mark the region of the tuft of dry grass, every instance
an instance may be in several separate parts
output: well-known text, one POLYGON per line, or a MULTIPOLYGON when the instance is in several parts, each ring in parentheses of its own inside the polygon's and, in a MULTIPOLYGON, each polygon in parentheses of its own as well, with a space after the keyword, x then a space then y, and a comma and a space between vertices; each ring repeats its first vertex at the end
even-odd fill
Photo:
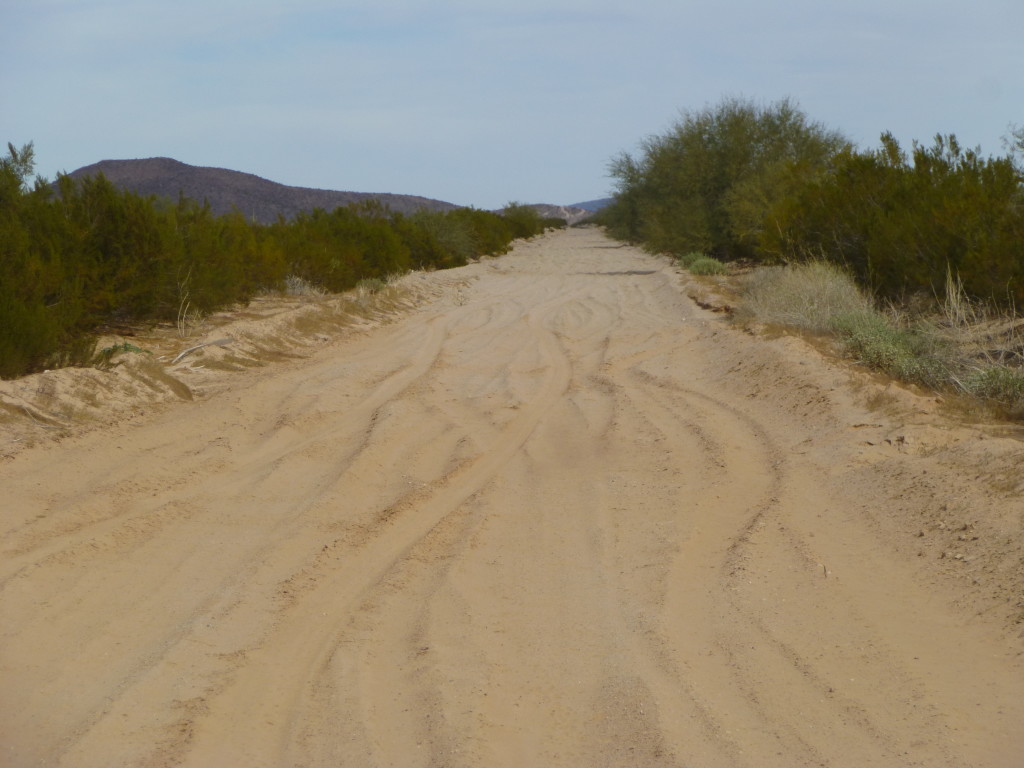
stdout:
POLYGON ((966 295, 959 277, 948 271, 947 275, 945 296, 941 306, 942 312, 935 326, 935 333, 949 339, 959 351, 959 364, 950 379, 957 390, 990 403, 1014 418, 1024 418, 1024 322, 1017 317, 1015 312, 997 312, 982 303, 971 301, 966 295))
POLYGON ((735 315, 740 322, 758 322, 818 334, 836 335, 848 355, 897 379, 944 391, 968 396, 1011 418, 1024 419, 1024 321, 968 299, 957 276, 948 272, 943 299, 911 314, 895 306, 881 312, 848 275, 832 263, 813 262, 787 267, 767 267, 756 270, 745 278, 742 301, 735 315))
POLYGON ((728 267, 720 261, 712 257, 706 256, 701 256, 690 263, 687 268, 693 275, 720 275, 728 272, 728 267))
POLYGON ((744 299, 736 317, 741 321, 751 321, 794 328, 811 333, 828 333, 834 331, 834 323, 837 316, 872 310, 872 302, 849 275, 834 265, 823 261, 814 261, 788 267, 762 267, 745 276, 743 290, 744 299))
POLYGON ((284 283, 284 287, 283 294, 291 296, 298 296, 321 297, 328 295, 328 291, 321 286, 310 282, 303 278, 293 274, 286 277, 284 283))

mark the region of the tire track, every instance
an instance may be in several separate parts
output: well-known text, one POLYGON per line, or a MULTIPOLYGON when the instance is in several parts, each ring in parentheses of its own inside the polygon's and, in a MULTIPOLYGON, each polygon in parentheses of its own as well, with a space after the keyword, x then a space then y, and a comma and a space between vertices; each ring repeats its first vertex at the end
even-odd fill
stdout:
MULTIPOLYGON (((419 292, 436 298, 407 318, 301 360, 246 376, 247 385, 132 426, 0 465, 11 508, 0 519, 4 556, 0 561, 0 763, 75 766, 617 766, 785 767, 1013 765, 978 755, 1013 755, 1021 674, 979 655, 998 646, 932 594, 861 520, 863 503, 837 481, 838 435, 819 441, 814 430, 861 422, 839 413, 811 422, 805 398, 780 393, 778 375, 787 363, 742 335, 724 332, 682 296, 673 267, 636 250, 603 248, 598 234, 571 230, 457 272, 423 276, 419 292), (48 482, 59 459, 66 463, 61 489, 48 482), (970 681, 943 666, 958 655, 970 681)), ((798 371, 783 386, 805 387, 798 371)), ((833 407, 819 392, 817 412, 833 407)))
POLYGON ((333 572, 321 575, 319 581, 292 610, 285 630, 272 635, 247 655, 247 665, 230 688, 209 704, 211 711, 223 713, 223 719, 267 724, 257 735, 245 729, 236 732, 196 733, 195 750, 184 757, 188 765, 193 754, 203 754, 203 759, 243 760, 250 765, 279 765, 286 757, 296 726, 291 714, 324 670, 354 607, 367 598, 367 592, 383 581, 396 564, 407 558, 417 543, 488 481, 528 438, 548 408, 567 388, 570 368, 551 334, 539 333, 539 343, 550 366, 537 398, 524 406, 497 443, 484 454, 460 467, 433 488, 400 505, 379 533, 336 563, 333 572), (288 668, 276 668, 264 658, 289 658, 288 668), (319 632, 295 631, 295 627, 319 626, 319 632), (271 701, 260 695, 265 689, 277 692, 271 701))
MULTIPOLYGON (((74 633, 77 645, 48 670, 41 691, 53 691, 81 659, 110 653, 100 650, 119 625, 129 652, 117 656, 102 675, 118 692, 95 702, 86 699, 76 702, 75 722, 64 739, 49 739, 46 761, 55 762, 53 756, 74 751, 76 741, 108 721, 121 733, 141 714, 134 705, 143 688, 147 699, 171 703, 176 699, 167 686, 178 684, 161 673, 177 654, 193 654, 191 642, 196 635, 209 635, 205 628, 235 614, 251 584, 266 580, 260 573, 271 552, 303 537, 303 521, 364 448, 377 410, 432 368, 447 332, 443 323, 434 321, 411 359, 386 377, 355 407, 329 426, 320 426, 321 434, 277 445, 258 444, 256 453, 240 461, 226 481, 214 473, 208 483, 143 499, 128 494, 118 508, 124 513, 72 528, 71 535, 45 537, 24 555, 6 560, 3 587, 30 582, 34 570, 45 570, 52 587, 43 611, 37 611, 21 634, 33 637, 32 627, 47 627, 58 644, 74 633), (93 564, 114 557, 146 574, 111 600, 103 585, 106 577, 91 572, 93 564), (351 451, 323 462, 295 461, 302 453, 332 431, 335 440, 356 436, 351 451), (208 575, 198 594, 212 596, 183 602, 173 596, 193 594, 191 572, 206 570, 208 575), (241 543, 224 552, 214 542, 233 529, 241 543), (100 618, 113 602, 123 620, 112 626, 100 618), (286 487, 303 489, 286 495, 266 487, 287 475, 286 487), (176 609, 164 612, 155 607, 165 601, 176 609), (82 623, 81 614, 98 618, 82 623), (207 535, 211 528, 217 532, 215 541, 207 535), (231 510, 229 517, 215 513, 231 510)), ((210 657, 192 677, 197 691, 216 690, 226 675, 220 669, 225 655, 245 653, 228 641, 229 647, 210 657)), ((19 591, 13 601, 38 601, 38 591, 19 591)), ((248 623, 258 626, 263 617, 250 605, 248 623)), ((215 646, 224 642, 205 637, 199 645, 215 646)), ((28 653, 10 643, 10 654, 28 653)), ((254 602, 258 605, 267 600, 265 593, 254 602)))

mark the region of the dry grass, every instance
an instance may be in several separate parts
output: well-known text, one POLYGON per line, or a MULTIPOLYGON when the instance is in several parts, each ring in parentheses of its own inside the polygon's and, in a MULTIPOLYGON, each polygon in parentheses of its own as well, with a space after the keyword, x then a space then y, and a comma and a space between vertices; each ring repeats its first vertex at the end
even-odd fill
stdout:
POLYGON ((735 317, 742 323, 758 322, 816 334, 836 335, 848 355, 899 380, 973 398, 1002 415, 1016 419, 1024 418, 1024 322, 1011 313, 997 312, 967 297, 959 280, 952 273, 948 274, 944 300, 910 312, 890 305, 885 312, 876 308, 868 296, 838 267, 821 261, 799 265, 759 269, 744 278, 741 302, 735 317))
POLYGON ((718 260, 707 256, 703 256, 692 261, 687 267, 691 274, 707 276, 710 275, 720 275, 728 272, 728 267, 718 260))
POLYGON ((855 283, 851 277, 834 265, 818 261, 791 267, 763 267, 745 276, 743 288, 744 301, 738 311, 738 319, 788 327, 812 333, 827 333, 833 331, 836 316, 872 310, 871 300, 855 283))
POLYGON ((934 334, 950 341, 958 351, 958 366, 951 376, 952 383, 959 391, 993 404, 1014 418, 1024 418, 1024 321, 1017 317, 1015 312, 998 312, 979 302, 973 302, 965 295, 960 279, 948 272, 942 312, 934 326, 934 334))
POLYGON ((291 296, 301 296, 320 297, 327 296, 329 292, 321 286, 312 283, 299 276, 294 275, 290 275, 285 278, 283 294, 291 296))

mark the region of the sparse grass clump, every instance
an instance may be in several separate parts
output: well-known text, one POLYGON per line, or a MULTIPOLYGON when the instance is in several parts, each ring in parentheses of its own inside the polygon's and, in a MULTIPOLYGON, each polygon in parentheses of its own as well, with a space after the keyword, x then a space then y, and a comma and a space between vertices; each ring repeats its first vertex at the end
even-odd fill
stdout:
POLYGON ((728 270, 725 264, 712 257, 702 256, 689 263, 688 269, 692 274, 705 276, 725 274, 728 270))
POLYGON ((283 293, 290 296, 317 297, 322 297, 329 294, 322 286, 313 283, 299 276, 293 274, 285 277, 283 293))
POLYGON ((951 372, 956 368, 953 344, 936 332, 935 326, 926 324, 907 326, 894 316, 877 310, 866 293, 857 286, 851 276, 833 264, 818 261, 782 268, 766 268, 756 271, 747 279, 738 319, 778 325, 816 334, 833 334, 839 338, 845 354, 873 368, 903 381, 938 388, 949 387, 951 372))
POLYGON ((383 290, 386 286, 386 282, 384 280, 377 278, 365 278, 358 281, 356 288, 360 293, 372 295, 376 294, 383 290))
POLYGON ((695 262, 701 259, 705 258, 705 254, 698 251, 690 251, 677 257, 677 260, 680 266, 687 269, 695 262))
POLYGON ((1003 408, 1014 418, 1024 418, 1024 373, 1021 369, 996 365, 989 367, 977 368, 958 378, 957 383, 964 392, 970 395, 997 405, 1003 408))
POLYGON ((744 289, 745 299, 740 311, 740 319, 795 328, 810 333, 827 333, 833 331, 835 318, 840 315, 869 311, 872 306, 870 298, 857 286, 852 277, 833 264, 815 261, 788 267, 768 267, 757 270, 748 277, 744 289))
POLYGON ((128 342, 122 342, 124 343, 108 346, 97 352, 92 362, 93 365, 100 368, 107 368, 112 366, 114 357, 121 355, 130 353, 147 354, 151 354, 151 352, 128 342))
POLYGON ((837 315, 833 320, 833 327, 840 338, 847 353, 868 365, 903 381, 932 387, 941 388, 949 382, 950 370, 950 351, 939 338, 921 329, 901 328, 878 310, 866 309, 837 315))
POLYGON ((1015 312, 998 311, 987 305, 970 299, 965 293, 961 280, 951 270, 947 270, 945 293, 939 317, 934 330, 958 349, 958 367, 951 376, 954 388, 963 393, 983 401, 1012 418, 1024 418, 1024 340, 1021 334, 1022 325, 1015 312))
POLYGON ((1024 418, 1024 339, 1020 331, 1024 325, 1014 317, 969 300, 956 276, 948 275, 943 301, 926 300, 927 308, 913 309, 914 301, 907 305, 914 319, 908 319, 907 311, 880 311, 847 273, 827 262, 810 262, 793 266, 761 268, 746 278, 743 288, 743 300, 735 315, 738 321, 771 324, 811 333, 835 335, 845 354, 870 367, 902 381, 938 390, 964 394, 983 402, 1010 418, 1024 418))

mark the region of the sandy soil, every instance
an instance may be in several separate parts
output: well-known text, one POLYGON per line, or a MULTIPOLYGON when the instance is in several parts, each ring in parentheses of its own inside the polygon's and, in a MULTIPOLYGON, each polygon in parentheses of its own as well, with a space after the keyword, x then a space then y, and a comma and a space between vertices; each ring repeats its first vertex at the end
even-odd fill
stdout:
POLYGON ((931 399, 888 386, 847 364, 828 360, 803 340, 747 334, 687 298, 692 285, 668 263, 584 230, 552 234, 521 245, 511 254, 450 272, 408 276, 376 310, 325 301, 287 312, 271 302, 176 346, 228 336, 234 346, 205 348, 172 365, 142 354, 109 372, 53 372, 3 385, 0 430, 0 764, 7 766, 517 766, 1020 766, 1024 761, 1021 441, 1005 427, 956 423, 931 399))

